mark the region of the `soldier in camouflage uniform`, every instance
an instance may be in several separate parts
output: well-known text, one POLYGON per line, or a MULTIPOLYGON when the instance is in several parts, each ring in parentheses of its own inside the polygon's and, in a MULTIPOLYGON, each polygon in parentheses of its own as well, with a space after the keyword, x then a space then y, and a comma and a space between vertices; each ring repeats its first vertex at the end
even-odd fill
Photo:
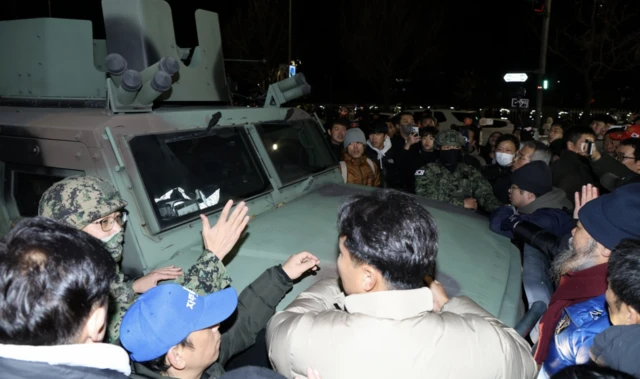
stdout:
POLYGON ((39 215, 52 218, 59 222, 82 230, 104 242, 114 258, 117 270, 116 280, 111 284, 110 295, 109 318, 106 340, 111 343, 116 343, 118 339, 120 323, 124 314, 139 294, 157 285, 158 281, 172 279, 177 283, 202 295, 217 291, 228 286, 231 282, 222 261, 236 242, 249 219, 246 215, 247 209, 242 202, 234 211, 229 221, 226 220, 233 202, 227 203, 216 225, 210 229, 207 217, 203 216, 203 237, 205 241, 205 249, 194 266, 183 274, 181 269, 173 266, 158 269, 136 280, 128 280, 118 267, 122 258, 124 235, 122 212, 127 204, 121 197, 113 185, 104 179, 88 176, 74 176, 65 179, 55 184, 44 193, 39 204, 39 215))
POLYGON ((478 170, 462 162, 462 148, 465 144, 464 137, 458 132, 454 130, 445 130, 438 134, 435 141, 439 148, 439 158, 437 162, 428 164, 415 172, 415 182, 416 194, 430 199, 442 201, 469 209, 477 209, 478 205, 486 211, 490 212, 502 205, 494 195, 491 186, 478 170))

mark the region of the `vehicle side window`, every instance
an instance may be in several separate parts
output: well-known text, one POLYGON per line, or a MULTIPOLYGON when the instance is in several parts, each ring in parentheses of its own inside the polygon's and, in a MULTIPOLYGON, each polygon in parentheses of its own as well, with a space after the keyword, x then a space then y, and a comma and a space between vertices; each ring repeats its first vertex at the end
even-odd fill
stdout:
POLYGON ((442 123, 447 121, 446 117, 444 116, 443 112, 434 112, 434 117, 437 119, 438 123, 442 123))
POLYGON ((65 177, 25 173, 23 172, 14 172, 13 194, 20 216, 25 217, 33 217, 38 215, 38 206, 41 198, 45 191, 59 181, 65 177))
POLYGON ((183 132, 134 136, 129 144, 148 197, 152 205, 160 227, 163 230, 194 218, 200 214, 212 212, 222 208, 228 200, 246 199, 271 190, 270 184, 261 167, 249 142, 241 128, 227 128, 222 127, 206 135, 201 132, 183 132))
POLYGON ((284 122, 273 122, 257 124, 256 128, 280 178, 283 185, 307 178, 311 175, 321 172, 337 165, 336 161, 319 130, 315 121, 310 119, 294 120, 284 122))
POLYGON ((43 193, 54 184, 68 176, 77 175, 83 175, 82 171, 30 166, 26 165, 17 165, 9 164, 5 170, 5 196, 9 196, 6 200, 12 207, 14 213, 13 217, 33 217, 38 215, 38 206, 43 193))

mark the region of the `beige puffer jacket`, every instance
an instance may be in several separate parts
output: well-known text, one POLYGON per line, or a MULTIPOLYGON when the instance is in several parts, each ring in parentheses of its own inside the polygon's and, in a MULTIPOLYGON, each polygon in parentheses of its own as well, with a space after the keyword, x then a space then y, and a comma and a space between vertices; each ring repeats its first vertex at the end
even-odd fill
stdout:
POLYGON ((379 379, 401 378, 522 379, 536 377, 537 369, 528 343, 511 328, 507 327, 466 296, 451 299, 440 313, 433 312, 432 292, 427 288, 412 290, 378 292, 344 297, 335 278, 328 278, 318 282, 302 293, 285 310, 275 314, 268 325, 267 338, 269 357, 275 369, 285 377, 304 376, 308 367, 318 370, 324 379, 352 379, 356 378, 379 379))

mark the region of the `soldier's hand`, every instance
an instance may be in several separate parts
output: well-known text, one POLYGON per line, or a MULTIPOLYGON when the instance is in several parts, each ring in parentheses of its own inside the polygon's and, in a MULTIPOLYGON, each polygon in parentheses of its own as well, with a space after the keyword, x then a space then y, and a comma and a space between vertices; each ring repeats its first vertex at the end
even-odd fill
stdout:
POLYGON ((161 268, 153 271, 139 279, 135 280, 132 287, 135 293, 141 294, 156 286, 159 281, 166 280, 172 280, 177 278, 182 275, 182 270, 180 267, 172 266, 161 268))
POLYGON ((477 200, 473 198, 466 198, 468 199, 464 199, 464 208, 477 210, 477 200))
POLYGON ((306 272, 309 270, 316 271, 320 262, 318 258, 308 252, 301 252, 290 257, 282 266, 282 268, 291 280, 296 280, 306 272))
POLYGON ((204 241, 205 248, 214 253, 221 261, 229 253, 238 240, 249 221, 248 208, 244 202, 240 202, 231 214, 229 215, 231 209, 233 205, 233 201, 229 200, 225 206, 215 226, 210 227, 209 220, 205 215, 201 215, 203 225, 203 229, 202 233, 204 241))

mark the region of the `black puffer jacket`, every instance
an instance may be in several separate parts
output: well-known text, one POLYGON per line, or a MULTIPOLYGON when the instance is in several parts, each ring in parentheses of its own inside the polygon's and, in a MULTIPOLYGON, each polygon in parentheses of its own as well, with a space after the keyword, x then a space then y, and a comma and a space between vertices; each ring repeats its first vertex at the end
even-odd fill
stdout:
POLYGON ((495 196, 503 204, 508 204, 510 203, 508 191, 511 185, 511 167, 506 167, 495 164, 491 164, 482 168, 481 172, 491 185, 495 196))

